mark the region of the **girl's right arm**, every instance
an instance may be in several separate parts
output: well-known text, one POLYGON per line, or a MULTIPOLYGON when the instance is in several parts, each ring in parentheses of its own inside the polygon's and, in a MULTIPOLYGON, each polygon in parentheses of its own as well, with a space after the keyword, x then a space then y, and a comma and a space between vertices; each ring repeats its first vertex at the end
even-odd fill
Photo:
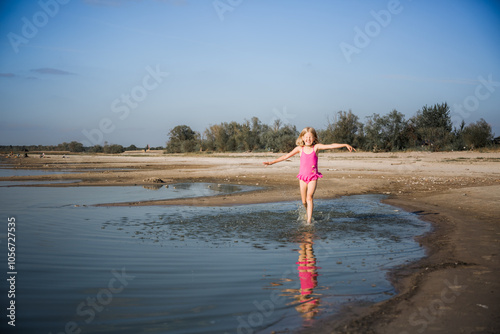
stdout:
POLYGON ((282 156, 275 160, 271 161, 263 162, 264 165, 271 165, 285 160, 295 155, 300 152, 300 146, 297 146, 297 147, 287 154, 282 156))

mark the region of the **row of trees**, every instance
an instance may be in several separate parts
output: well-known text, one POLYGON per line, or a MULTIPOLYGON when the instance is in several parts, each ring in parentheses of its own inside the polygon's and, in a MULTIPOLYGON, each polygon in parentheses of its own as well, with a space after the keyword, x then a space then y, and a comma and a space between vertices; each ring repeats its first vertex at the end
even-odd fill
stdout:
MULTIPOLYGON (((404 115, 396 110, 384 115, 374 114, 368 117, 364 124, 350 111, 340 111, 334 115, 333 120, 329 120, 326 129, 317 129, 319 139, 323 143, 348 143, 358 148, 368 151, 393 151, 426 147, 431 151, 472 149, 491 145, 493 141, 493 133, 490 125, 483 119, 468 125, 463 121, 458 128, 453 128, 450 113, 450 109, 446 102, 432 106, 425 106, 407 121, 404 115)), ((277 120, 271 126, 261 123, 257 116, 241 124, 234 122, 211 125, 202 133, 195 132, 188 125, 179 125, 170 130, 166 149, 168 153, 175 153, 201 151, 251 151, 260 150, 278 152, 290 151, 295 145, 295 141, 299 133, 296 127, 277 120)))
POLYGON ((6 145, 0 146, 0 152, 32 152, 59 151, 82 152, 88 150, 81 143, 74 141, 69 143, 65 142, 61 144, 55 145, 26 145, 20 146, 6 145))
MULTIPOLYGON (((110 153, 108 154, 122 153, 126 151, 143 150, 142 148, 139 148, 134 145, 132 145, 125 147, 121 145, 104 143, 104 145, 97 145, 90 147, 84 147, 82 143, 75 141, 69 142, 71 143, 63 142, 62 144, 54 145, 33 145, 15 146, 11 145, 7 146, 0 146, 0 151, 8 153, 13 152, 17 153, 22 152, 28 153, 29 152, 48 152, 52 151, 67 152, 73 152, 78 153, 82 152, 99 153, 110 153)), ((161 146, 159 149, 163 149, 161 146)))
POLYGON ((174 153, 200 151, 217 151, 221 152, 234 151, 254 151, 258 150, 275 151, 285 151, 290 150, 294 147, 298 132, 295 126, 287 125, 283 125, 280 120, 276 120, 272 126, 262 123, 257 117, 253 117, 250 121, 246 120, 242 125, 236 122, 224 123, 213 125, 206 129, 203 134, 193 131, 188 125, 182 125, 174 127, 169 133, 169 141, 167 142, 166 149, 168 153, 174 153))

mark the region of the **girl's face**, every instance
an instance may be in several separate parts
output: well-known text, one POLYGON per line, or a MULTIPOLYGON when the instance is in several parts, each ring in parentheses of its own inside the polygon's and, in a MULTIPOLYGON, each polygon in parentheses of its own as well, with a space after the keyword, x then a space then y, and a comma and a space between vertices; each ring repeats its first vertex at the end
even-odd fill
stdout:
POLYGON ((314 141, 314 137, 312 133, 311 132, 307 132, 302 138, 306 146, 311 146, 314 141))

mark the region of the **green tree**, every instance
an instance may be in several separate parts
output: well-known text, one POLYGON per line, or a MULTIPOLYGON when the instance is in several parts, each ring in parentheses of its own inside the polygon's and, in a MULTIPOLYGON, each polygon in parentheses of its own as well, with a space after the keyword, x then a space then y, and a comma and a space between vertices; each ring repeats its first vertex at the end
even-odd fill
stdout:
POLYGON ((91 149, 90 147, 90 152, 97 153, 102 153, 104 152, 104 148, 100 145, 94 145, 91 149))
POLYGON ((84 148, 83 144, 75 141, 72 141, 68 146, 70 152, 83 152, 84 150, 84 148))
POLYGON ((295 143, 299 133, 296 128, 295 126, 287 125, 284 126, 278 130, 277 137, 277 147, 278 151, 283 152, 288 152, 294 149, 296 145, 295 143))
POLYGON ((167 152, 172 153, 191 152, 195 151, 198 144, 199 138, 198 134, 194 131, 187 125, 178 125, 169 131, 168 136, 169 136, 169 140, 166 145, 167 152))
POLYGON ((251 151, 255 149, 254 145, 253 134, 252 134, 250 122, 247 120, 241 125, 238 137, 239 145, 240 149, 244 151, 251 151))
POLYGON ((225 146, 225 151, 235 151, 242 150, 240 146, 241 142, 241 125, 234 121, 230 122, 232 123, 223 123, 222 126, 226 134, 227 138, 226 147, 225 146))
POLYGON ((368 116, 366 122, 364 126, 364 133, 365 139, 363 148, 368 151, 372 150, 375 152, 385 150, 385 140, 383 135, 383 131, 384 123, 382 119, 379 114, 374 113, 372 116, 368 116))
MULTIPOLYGON (((57 145, 57 147, 55 149, 59 151, 70 151, 69 143, 65 142, 62 143, 57 145)), ((45 150, 54 150, 52 149, 54 148, 50 149, 46 147, 45 150)))
POLYGON ((484 147, 490 145, 494 136, 491 127, 482 117, 479 121, 470 124, 465 127, 463 131, 463 138, 466 146, 472 149, 477 148, 484 147))
POLYGON ((454 129, 452 132, 453 138, 451 148, 453 150, 462 150, 466 149, 466 145, 464 140, 464 136, 465 122, 463 119, 459 127, 454 129))
POLYGON ((364 148, 367 150, 382 151, 394 151, 404 149, 408 142, 405 136, 405 130, 407 127, 407 123, 404 118, 404 115, 395 110, 386 115, 381 117, 379 114, 373 114, 373 116, 369 116, 364 128, 364 148))
POLYGON ((209 128, 205 129, 203 136, 202 145, 202 149, 208 151, 214 151, 216 150, 215 145, 215 135, 214 128, 213 130, 214 125, 210 125, 209 128))
POLYGON ((451 145, 453 137, 452 132, 452 123, 450 113, 450 109, 446 102, 441 104, 436 104, 431 107, 425 106, 420 110, 419 110, 414 118, 413 122, 415 125, 419 140, 422 144, 430 146, 433 151, 439 151, 451 145))
POLYGON ((358 116, 354 115, 350 109, 349 112, 340 111, 334 116, 334 120, 332 123, 329 119, 326 130, 320 132, 320 137, 322 142, 327 144, 330 143, 346 143, 356 147, 361 146, 364 138, 363 129, 363 124, 359 120, 358 116))
POLYGON ((250 150, 255 150, 263 148, 262 146, 261 139, 260 141, 262 134, 263 130, 263 126, 260 120, 256 117, 252 117, 250 128, 251 126, 250 134, 248 139, 249 147, 250 150))
POLYGON ((206 145, 209 150, 223 152, 227 151, 228 147, 227 143, 229 138, 225 128, 224 124, 215 124, 217 125, 212 125, 207 129, 205 131, 206 145))
POLYGON ((128 151, 134 151, 139 149, 134 145, 133 144, 131 145, 124 150, 128 151))
POLYGON ((295 146, 295 141, 298 136, 298 132, 295 126, 289 125, 283 125, 282 121, 277 118, 271 126, 264 125, 261 137, 261 142, 267 151, 278 152, 287 152, 292 150, 295 146))
POLYGON ((103 153, 115 154, 122 153, 125 151, 123 146, 121 145, 116 144, 112 144, 110 145, 105 145, 103 151, 105 152, 103 153))

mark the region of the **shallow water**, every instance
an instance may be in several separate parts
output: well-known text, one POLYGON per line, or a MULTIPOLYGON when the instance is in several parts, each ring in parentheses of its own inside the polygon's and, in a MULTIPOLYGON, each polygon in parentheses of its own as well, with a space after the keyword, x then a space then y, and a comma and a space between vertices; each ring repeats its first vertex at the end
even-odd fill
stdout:
MULTIPOLYGON (((17 311, 16 330, 56 333, 81 329, 82 333, 260 333, 312 325, 317 319, 336 313, 344 303, 352 301, 376 302, 390 297, 395 291, 386 278, 387 272, 393 267, 424 257, 424 251, 412 238, 429 230, 429 225, 411 214, 381 203, 382 196, 370 195, 344 197, 339 199, 315 201, 314 225, 305 225, 297 202, 277 203, 228 207, 101 207, 83 206, 97 203, 136 200, 143 188, 112 187, 42 188, 11 187, 0 189, 2 219, 16 217, 16 303, 20 305, 17 311)), ((195 184, 174 189, 158 190, 178 197, 199 196, 201 192, 215 194, 214 186, 195 184)), ((0 231, 2 249, 7 245, 7 229, 0 231)), ((1 294, 6 296, 7 285, 4 279, 1 294)), ((243 191, 240 186, 225 191, 243 191)))
MULTIPOLYGON (((28 191, 17 183, 13 188, 11 182, 0 182, 0 188, 9 186, 9 189, 1 189, 8 195, 10 199, 23 203, 21 206, 29 208, 33 207, 58 208, 68 206, 83 206, 94 205, 102 203, 113 203, 170 199, 181 198, 192 198, 204 196, 209 196, 234 193, 259 189, 256 187, 235 185, 208 183, 182 183, 167 185, 127 186, 104 186, 94 187, 90 186, 72 187, 30 187, 28 191)), ((28 181, 30 185, 36 183, 28 181)))
POLYGON ((96 168, 76 169, 78 170, 72 169, 46 170, 33 169, 17 168, 10 168, 0 167, 0 177, 25 176, 55 175, 61 174, 82 173, 92 171, 90 172, 103 171, 107 172, 114 171, 130 171, 135 169, 125 168, 96 168))

